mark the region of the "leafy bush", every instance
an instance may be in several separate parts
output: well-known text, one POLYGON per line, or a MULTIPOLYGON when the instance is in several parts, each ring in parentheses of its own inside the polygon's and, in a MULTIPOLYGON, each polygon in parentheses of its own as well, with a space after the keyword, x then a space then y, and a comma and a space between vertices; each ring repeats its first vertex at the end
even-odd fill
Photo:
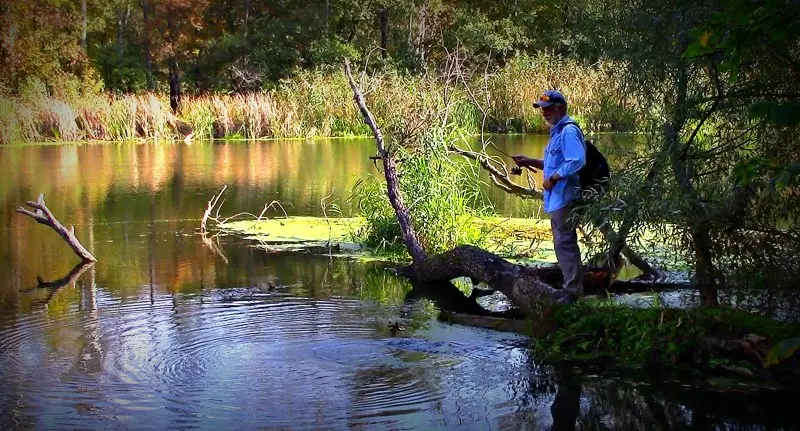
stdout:
MULTIPOLYGON (((410 214, 418 239, 428 253, 439 253, 460 244, 480 244, 485 238, 484 233, 471 222, 471 218, 489 213, 491 208, 481 207, 481 184, 476 167, 461 160, 451 160, 437 143, 447 142, 440 132, 435 130, 425 134, 423 146, 415 151, 401 150, 397 152, 400 190, 410 214)), ((370 176, 355 184, 352 198, 356 203, 356 207, 366 219, 365 227, 357 235, 359 240, 370 246, 397 249, 402 246, 402 235, 395 214, 388 201, 384 177, 370 176)))

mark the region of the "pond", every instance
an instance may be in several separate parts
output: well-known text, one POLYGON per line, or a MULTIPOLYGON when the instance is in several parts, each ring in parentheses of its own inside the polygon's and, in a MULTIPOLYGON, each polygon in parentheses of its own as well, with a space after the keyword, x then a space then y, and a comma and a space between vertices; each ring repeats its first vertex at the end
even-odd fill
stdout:
MULTIPOLYGON (((289 215, 321 215, 320 200, 331 194, 345 215, 353 213, 347 198, 357 178, 376 171, 368 157, 375 152, 370 140, 344 140, 32 146, 0 147, 0 424, 3 429, 141 428, 442 429, 637 429, 695 428, 753 429, 796 426, 786 399, 761 393, 748 397, 698 389, 648 376, 594 376, 590 370, 551 368, 532 359, 524 336, 440 323, 435 303, 415 295, 410 286, 379 264, 292 253, 267 253, 236 238, 224 238, 220 247, 224 258, 205 247, 196 231, 207 200, 227 184, 224 213, 260 212, 266 203, 279 200, 289 215), (52 230, 14 212, 18 206, 42 192, 51 210, 78 235, 100 260, 91 267, 73 269, 78 260, 52 230), (403 319, 406 329, 393 325, 403 319)), ((538 205, 490 189, 489 198, 502 215, 536 216, 538 205)), ((509 153, 541 154, 546 139, 541 136, 497 136, 497 146, 509 153)))

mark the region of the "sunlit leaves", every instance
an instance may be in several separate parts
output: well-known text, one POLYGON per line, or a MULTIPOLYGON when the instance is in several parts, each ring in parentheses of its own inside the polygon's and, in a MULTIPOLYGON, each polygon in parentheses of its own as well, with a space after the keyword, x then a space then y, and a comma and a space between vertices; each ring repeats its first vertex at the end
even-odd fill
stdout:
POLYGON ((779 364, 783 361, 793 356, 800 348, 800 338, 792 338, 783 340, 772 348, 764 361, 764 366, 771 366, 779 364))

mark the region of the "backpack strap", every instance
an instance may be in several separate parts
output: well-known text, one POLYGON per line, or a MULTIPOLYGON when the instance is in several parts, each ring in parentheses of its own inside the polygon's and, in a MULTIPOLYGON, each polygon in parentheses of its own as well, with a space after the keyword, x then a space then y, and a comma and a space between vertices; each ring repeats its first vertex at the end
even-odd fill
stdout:
POLYGON ((560 128, 561 132, 568 125, 573 125, 579 130, 581 141, 584 147, 585 152, 589 153, 588 152, 588 146, 586 142, 585 135, 582 129, 579 125, 578 123, 573 120, 572 120, 565 122, 560 128))

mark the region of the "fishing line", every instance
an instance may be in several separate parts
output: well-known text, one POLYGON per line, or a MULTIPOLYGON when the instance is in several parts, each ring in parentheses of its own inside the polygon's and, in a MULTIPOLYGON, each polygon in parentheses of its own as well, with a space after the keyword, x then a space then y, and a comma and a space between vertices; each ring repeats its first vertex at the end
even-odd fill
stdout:
POLYGON ((508 157, 513 158, 513 156, 505 152, 497 147, 494 143, 490 141, 488 144, 497 151, 504 155, 508 157))

